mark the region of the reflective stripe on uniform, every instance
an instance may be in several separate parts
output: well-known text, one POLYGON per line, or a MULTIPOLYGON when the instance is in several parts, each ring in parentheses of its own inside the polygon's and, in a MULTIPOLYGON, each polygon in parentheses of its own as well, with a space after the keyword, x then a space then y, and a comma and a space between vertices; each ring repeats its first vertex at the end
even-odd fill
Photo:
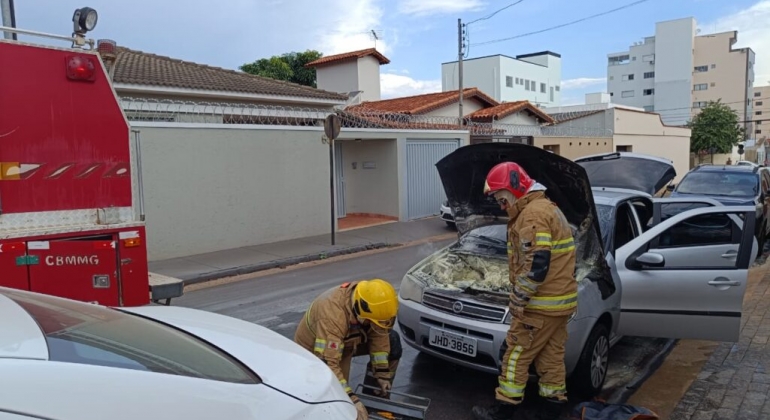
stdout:
POLYGON ((540 284, 537 283, 530 280, 524 276, 520 276, 517 278, 517 282, 516 286, 523 288, 527 292, 531 294, 535 294, 540 284))
POLYGON ((347 394, 351 394, 353 391, 352 392, 352 388, 349 387, 347 382, 345 379, 341 379, 340 382, 344 389, 347 394))
POLYGON ((517 345, 512 350, 505 366, 505 380, 499 380, 500 393, 509 398, 523 398, 526 385, 526 377, 523 385, 515 384, 515 373, 518 361, 523 351, 522 347, 517 345))
POLYGON ((565 253, 575 249, 574 237, 552 242, 551 252, 554 254, 565 253))
POLYGON ((563 395, 566 393, 566 385, 550 385, 541 383, 539 386, 539 395, 546 398, 551 397, 563 395))
POLYGON ((513 251, 513 247, 512 242, 508 241, 507 244, 507 252, 509 256, 512 255, 513 251))
POLYGON ((552 253, 563 253, 568 252, 575 249, 574 238, 570 237, 562 240, 552 241, 552 237, 550 233, 544 232, 537 232, 535 246, 543 246, 550 247, 552 253))
POLYGON ((552 244, 552 240, 551 242, 552 237, 550 233, 544 232, 536 232, 535 245, 538 246, 546 246, 550 247, 552 244))
POLYGON ((317 339, 315 340, 314 351, 323 354, 326 347, 326 345, 327 341, 322 339, 317 339))
POLYGON ((577 306, 578 296, 576 292, 568 295, 556 296, 548 296, 546 297, 538 296, 531 298, 527 306, 527 309, 532 309, 548 311, 559 311, 573 308, 577 306))
POLYGON ((375 353, 371 353, 371 360, 373 365, 383 365, 387 366, 388 364, 388 353, 384 352, 373 352, 375 353))

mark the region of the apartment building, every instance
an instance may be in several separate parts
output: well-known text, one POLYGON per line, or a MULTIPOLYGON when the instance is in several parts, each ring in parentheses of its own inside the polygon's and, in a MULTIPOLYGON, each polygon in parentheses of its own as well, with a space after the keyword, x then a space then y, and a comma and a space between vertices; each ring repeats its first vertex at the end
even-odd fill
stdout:
POLYGON ((733 49, 738 37, 737 31, 703 35, 698 35, 696 20, 692 17, 656 23, 655 35, 647 37, 631 46, 628 51, 608 54, 608 65, 607 69, 608 89, 612 102, 623 105, 638 107, 658 113, 666 125, 684 125, 710 101, 720 100, 736 111, 741 121, 746 121, 752 114, 752 102, 755 54, 750 48, 733 49))
POLYGON ((770 134, 770 85, 754 87, 752 96, 753 106, 753 115, 750 119, 753 121, 752 126, 753 138, 758 139, 767 139, 770 134))
MULTIPOLYGON (((561 102, 561 55, 550 51, 545 51, 529 54, 519 55, 512 57, 500 54, 463 60, 463 88, 477 88, 489 95, 499 102, 529 101, 539 107, 548 107, 559 106, 561 102)), ((442 63, 442 91, 451 91, 459 89, 459 70, 458 61, 442 63)))

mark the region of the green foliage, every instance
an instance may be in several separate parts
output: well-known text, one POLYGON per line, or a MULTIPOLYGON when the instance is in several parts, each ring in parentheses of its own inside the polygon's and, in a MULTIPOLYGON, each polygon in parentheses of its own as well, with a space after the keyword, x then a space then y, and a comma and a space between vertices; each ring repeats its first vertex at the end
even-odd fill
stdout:
POLYGON ((322 57, 322 53, 314 50, 307 50, 303 52, 292 52, 281 55, 268 58, 263 58, 240 66, 240 70, 248 73, 261 76, 295 83, 316 88, 316 73, 314 68, 304 68, 305 64, 316 60, 322 57))
POLYGON ((740 120, 736 112, 720 101, 711 101, 688 124, 692 131, 691 138, 691 152, 700 153, 730 153, 735 145, 744 140, 744 129, 740 125, 740 120))

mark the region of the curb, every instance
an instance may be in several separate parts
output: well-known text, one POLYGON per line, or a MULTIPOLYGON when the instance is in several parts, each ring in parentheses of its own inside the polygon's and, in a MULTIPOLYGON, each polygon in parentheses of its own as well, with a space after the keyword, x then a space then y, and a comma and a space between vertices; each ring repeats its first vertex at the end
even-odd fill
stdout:
POLYGON ((237 267, 214 270, 209 272, 180 277, 185 286, 224 278, 253 273, 255 272, 305 263, 338 256, 362 252, 370 250, 401 246, 401 244, 393 243, 378 242, 333 250, 326 252, 310 254, 299 256, 280 259, 237 267))

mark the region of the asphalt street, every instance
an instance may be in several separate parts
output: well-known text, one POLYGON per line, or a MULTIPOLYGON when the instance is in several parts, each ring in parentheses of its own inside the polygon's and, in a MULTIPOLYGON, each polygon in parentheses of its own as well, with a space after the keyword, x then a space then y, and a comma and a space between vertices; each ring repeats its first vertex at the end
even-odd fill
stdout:
MULTIPOLYGON (((216 312, 256 323, 271 329, 292 339, 297 324, 311 301, 323 290, 347 281, 378 277, 390 281, 397 289, 404 273, 417 262, 451 242, 445 241, 404 248, 302 268, 286 270, 279 273, 220 285, 187 292, 172 304, 216 312)), ((496 376, 465 369, 420 353, 404 344, 404 354, 392 390, 431 399, 428 419, 471 419, 471 407, 476 404, 489 404, 493 402, 496 376)), ((663 351, 669 341, 661 339, 630 338, 621 340, 611 351, 607 383, 602 397, 610 398, 623 392, 626 386, 644 376, 647 365, 663 351)), ((367 357, 354 359, 350 382, 353 387, 362 382, 367 357)), ((537 396, 536 386, 533 392, 528 389, 528 395, 537 396)))

